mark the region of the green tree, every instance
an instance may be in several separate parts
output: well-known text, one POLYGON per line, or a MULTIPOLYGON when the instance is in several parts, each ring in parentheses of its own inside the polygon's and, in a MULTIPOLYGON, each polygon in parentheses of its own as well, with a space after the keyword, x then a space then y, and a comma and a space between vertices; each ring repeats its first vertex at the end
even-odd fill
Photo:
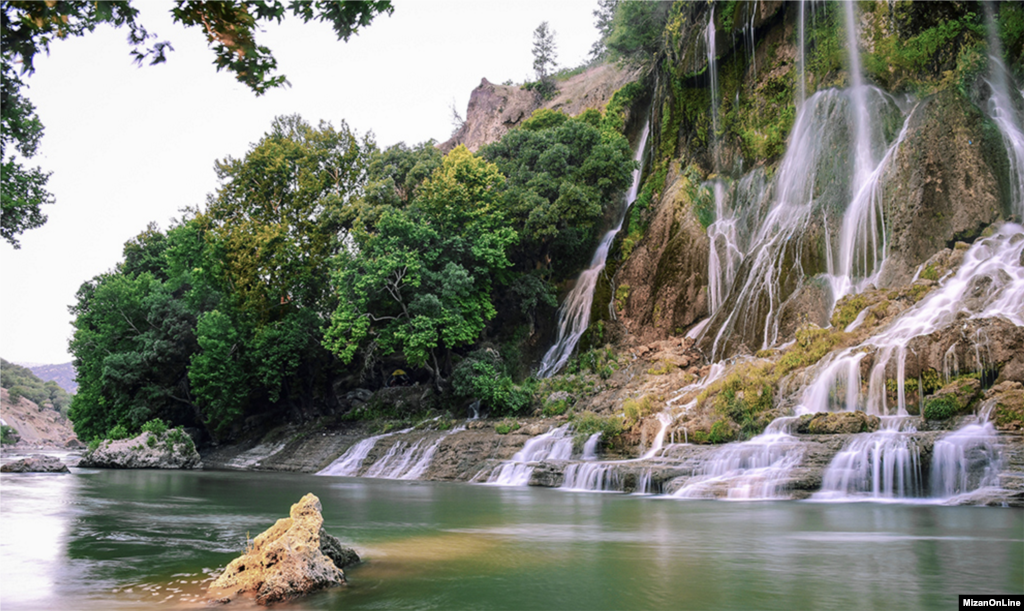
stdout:
POLYGON ((496 311, 490 299, 494 281, 504 281, 510 264, 505 251, 516 239, 516 233, 507 226, 499 203, 505 179, 495 167, 460 146, 449 153, 407 209, 386 209, 372 233, 357 230, 355 247, 339 254, 333 283, 339 302, 324 337, 324 345, 348 364, 359 350, 371 344, 382 355, 400 351, 412 366, 429 366, 438 382, 444 376, 448 350, 475 342, 496 311))
POLYGON ((495 164, 508 179, 508 188, 504 196, 506 216, 519 231, 520 240, 512 254, 518 270, 547 269, 552 278, 559 280, 576 273, 586 262, 596 242, 598 222, 629 186, 634 165, 628 143, 621 135, 599 130, 600 114, 595 111, 572 119, 557 111, 540 110, 519 129, 507 133, 501 140, 482 149, 482 156, 495 164))
POLYGON ((614 16, 610 31, 604 40, 607 48, 611 53, 612 57, 636 65, 651 65, 654 57, 660 49, 662 33, 672 2, 660 0, 647 2, 637 2, 631 1, 617 2, 614 9, 614 16))
POLYGON ((316 129, 298 115, 275 118, 271 130, 240 159, 228 158, 217 163, 217 173, 222 184, 216 195, 209 200, 206 215, 211 222, 212 232, 224 245, 224 269, 229 282, 240 301, 238 307, 255 317, 257 326, 279 319, 290 312, 307 307, 320 308, 326 295, 329 273, 328 262, 340 247, 344 235, 350 227, 352 199, 362 192, 369 155, 375 148, 371 137, 358 138, 343 121, 338 129, 323 121, 316 129))
POLYGON ((0 69, 2 80, 0 84, 0 159, 2 166, 0 173, 0 236, 15 248, 21 248, 17 236, 25 231, 42 225, 48 220, 41 210, 41 205, 53 203, 53 196, 45 189, 50 175, 39 168, 25 168, 23 160, 35 157, 43 131, 43 127, 30 101, 21 94, 21 81, 5 58, 0 69))
POLYGON ((620 0, 598 0, 598 8, 592 12, 595 18, 595 26, 599 33, 598 40, 594 42, 591 48, 590 54, 593 61, 601 60, 605 57, 608 51, 606 45, 606 41, 611 35, 614 24, 615 9, 620 0))
POLYGON ((557 65, 557 53, 555 39, 555 33, 545 20, 534 30, 532 51, 533 57, 533 67, 540 85, 540 94, 546 97, 554 93, 555 87, 550 78, 551 73, 557 65))

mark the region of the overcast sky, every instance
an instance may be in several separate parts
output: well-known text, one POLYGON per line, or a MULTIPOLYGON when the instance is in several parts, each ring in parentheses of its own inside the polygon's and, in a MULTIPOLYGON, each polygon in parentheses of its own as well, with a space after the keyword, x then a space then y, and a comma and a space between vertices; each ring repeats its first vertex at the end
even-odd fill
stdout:
POLYGON ((0 242, 0 357, 20 363, 59 363, 72 360, 66 346, 73 330, 68 310, 81 283, 111 268, 120 260, 123 244, 154 220, 164 230, 182 207, 201 204, 218 185, 212 168, 216 159, 241 155, 268 130, 274 116, 298 113, 313 124, 326 119, 336 126, 343 120, 360 135, 372 130, 379 146, 447 139, 452 131, 451 104, 464 114, 470 93, 484 77, 495 83, 532 79, 532 32, 544 20, 555 30, 560 68, 582 64, 597 35, 592 14, 597 0, 396 0, 392 16, 380 16, 347 43, 337 42, 328 25, 291 20, 268 28, 260 42, 272 49, 291 85, 258 98, 226 72, 217 73, 201 30, 173 25, 166 2, 137 2, 144 26, 175 47, 165 65, 137 67, 131 62, 125 31, 106 27, 77 39, 54 42, 50 57, 38 57, 27 93, 46 129, 39 154, 29 162, 53 173, 48 185, 57 202, 43 208, 49 219, 45 226, 22 234, 20 251, 0 242))

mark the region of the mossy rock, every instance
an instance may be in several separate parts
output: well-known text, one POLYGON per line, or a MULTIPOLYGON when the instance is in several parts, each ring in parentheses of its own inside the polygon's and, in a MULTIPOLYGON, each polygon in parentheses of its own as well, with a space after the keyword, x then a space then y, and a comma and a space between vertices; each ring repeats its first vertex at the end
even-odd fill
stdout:
POLYGON ((811 414, 805 414, 799 418, 796 428, 796 432, 802 434, 849 434, 877 431, 880 425, 879 416, 869 415, 861 411, 852 412, 826 412, 811 414))
POLYGON ((924 407, 922 413, 927 420, 946 420, 967 411, 975 402, 981 392, 981 385, 979 380, 974 378, 962 378, 953 381, 929 397, 925 398, 924 407))

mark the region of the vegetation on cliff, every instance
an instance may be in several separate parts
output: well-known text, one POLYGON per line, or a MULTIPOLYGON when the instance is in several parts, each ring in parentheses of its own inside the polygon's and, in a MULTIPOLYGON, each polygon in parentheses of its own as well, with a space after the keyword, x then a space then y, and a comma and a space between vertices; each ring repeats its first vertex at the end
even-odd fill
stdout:
POLYGON ((509 336, 541 309, 553 309, 554 282, 565 279, 588 253, 607 204, 626 188, 633 165, 628 144, 619 132, 602 128, 603 114, 594 110, 577 118, 543 112, 479 157, 459 146, 443 157, 431 143, 378 150, 372 138, 326 123, 314 126, 297 116, 280 117, 243 158, 217 162, 221 186, 203 209, 191 209, 166 232, 152 225, 126 244, 121 264, 81 286, 74 307, 76 333, 71 343, 80 386, 70 412, 79 435, 86 440, 135 434, 154 417, 220 440, 236 435, 245 419, 275 416, 302 420, 338 407, 339 390, 432 380, 437 391, 482 400, 486 409, 513 413, 529 404, 528 393, 512 382, 518 362, 498 369, 472 358, 460 369, 456 366, 487 337, 509 336), (454 388, 447 380, 458 369, 454 388))

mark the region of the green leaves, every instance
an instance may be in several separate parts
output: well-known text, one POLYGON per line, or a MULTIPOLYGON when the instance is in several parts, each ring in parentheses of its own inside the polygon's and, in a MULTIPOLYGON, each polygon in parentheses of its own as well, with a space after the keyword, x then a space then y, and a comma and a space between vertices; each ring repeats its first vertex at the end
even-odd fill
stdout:
POLYGON ((372 232, 356 231, 356 247, 338 254, 333 281, 339 304, 325 333, 324 345, 345 362, 351 362, 359 348, 373 340, 383 355, 401 351, 412 366, 426 365, 438 348, 447 350, 476 341, 487 322, 497 313, 491 301, 491 285, 511 265, 505 253, 518 236, 506 225, 498 203, 505 180, 495 167, 460 146, 452 151, 419 190, 408 209, 386 208, 372 232))

